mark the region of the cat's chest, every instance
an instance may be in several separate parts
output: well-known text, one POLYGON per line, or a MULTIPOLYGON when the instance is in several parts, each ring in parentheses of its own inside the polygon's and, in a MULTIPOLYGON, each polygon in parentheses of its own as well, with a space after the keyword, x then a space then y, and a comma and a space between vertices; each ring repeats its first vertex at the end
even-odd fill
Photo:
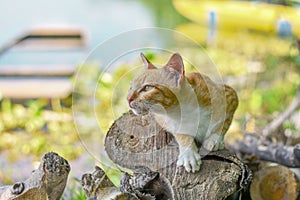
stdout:
POLYGON ((192 106, 188 104, 184 104, 172 110, 167 113, 161 114, 155 114, 156 120, 162 127, 173 133, 184 133, 188 134, 193 133, 206 132, 207 129, 210 122, 211 118, 210 112, 208 108, 204 108, 197 106, 192 106))

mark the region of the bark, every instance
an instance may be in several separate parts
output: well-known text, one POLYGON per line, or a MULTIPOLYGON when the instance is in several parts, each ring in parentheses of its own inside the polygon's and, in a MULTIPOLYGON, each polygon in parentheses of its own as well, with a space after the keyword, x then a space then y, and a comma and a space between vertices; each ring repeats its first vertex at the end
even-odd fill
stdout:
MULTIPOLYGON (((178 145, 172 134, 161 128, 150 114, 145 116, 137 116, 130 112, 128 112, 118 119, 111 127, 106 137, 105 146, 107 152, 112 161, 119 165, 130 169, 134 171, 133 175, 125 174, 122 180, 136 180, 136 177, 151 177, 148 173, 156 173, 159 178, 148 181, 139 178, 140 182, 146 182, 151 189, 156 185, 163 189, 153 193, 147 193, 158 199, 204 199, 208 200, 213 199, 224 199, 239 190, 247 188, 252 176, 249 168, 233 155, 226 151, 222 151, 212 152, 203 158, 200 171, 193 173, 186 172, 184 168, 176 166, 178 151, 178 145)), ((143 188, 138 190, 133 181, 126 181, 129 183, 122 186, 121 181, 121 190, 134 195, 139 198, 139 194, 147 194, 143 188)))
POLYGON ((128 200, 133 200, 137 199, 128 194, 122 194, 118 188, 113 185, 113 184, 102 169, 96 166, 94 172, 92 173, 87 173, 82 176, 81 181, 82 187, 86 195, 86 199, 89 200, 112 200, 125 198, 123 199, 128 200))
POLYGON ((5 186, 0 186, 0 199, 11 200, 29 200, 27 199, 36 200, 59 200, 61 197, 65 188, 67 181, 68 175, 70 171, 70 166, 66 160, 54 152, 50 152, 44 155, 38 168, 32 172, 31 176, 26 180, 22 182, 18 182, 13 185, 5 186))

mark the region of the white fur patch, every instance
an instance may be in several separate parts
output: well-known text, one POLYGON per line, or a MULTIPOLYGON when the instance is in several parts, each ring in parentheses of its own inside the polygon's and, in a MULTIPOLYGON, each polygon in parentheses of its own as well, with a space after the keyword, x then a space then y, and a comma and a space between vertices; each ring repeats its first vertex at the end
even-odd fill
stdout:
POLYGON ((196 107, 189 105, 181 105, 181 108, 178 108, 177 111, 171 112, 168 113, 168 115, 164 114, 157 114, 155 115, 159 117, 158 122, 163 121, 164 123, 164 128, 173 133, 181 133, 189 135, 195 138, 199 141, 202 141, 206 136, 209 129, 212 125, 212 123, 209 110, 200 108, 201 107, 196 107))
POLYGON ((139 113, 133 108, 131 108, 131 110, 135 115, 139 115, 139 113))
POLYGON ((201 162, 201 158, 199 154, 197 153, 193 147, 181 147, 180 149, 180 153, 178 157, 177 166, 183 166, 187 172, 193 172, 193 173, 199 170, 200 168, 201 162))

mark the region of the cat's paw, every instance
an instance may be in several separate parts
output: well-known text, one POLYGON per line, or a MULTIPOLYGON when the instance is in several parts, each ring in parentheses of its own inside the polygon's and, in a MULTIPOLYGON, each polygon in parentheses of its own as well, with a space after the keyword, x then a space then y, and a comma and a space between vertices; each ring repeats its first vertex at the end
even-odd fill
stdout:
POLYGON ((193 172, 193 173, 199 170, 200 168, 201 162, 201 158, 200 156, 194 148, 190 147, 183 147, 185 148, 180 148, 180 153, 178 157, 177 166, 183 166, 187 172, 193 172))
POLYGON ((202 147, 206 149, 208 151, 214 151, 221 150, 225 148, 224 141, 224 137, 222 135, 216 134, 212 134, 206 139, 205 139, 202 145, 202 147))

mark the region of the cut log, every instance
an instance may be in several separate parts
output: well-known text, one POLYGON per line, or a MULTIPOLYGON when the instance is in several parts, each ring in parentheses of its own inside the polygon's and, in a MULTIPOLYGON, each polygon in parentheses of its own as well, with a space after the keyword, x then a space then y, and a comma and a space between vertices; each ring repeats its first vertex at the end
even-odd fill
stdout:
POLYGON ((108 132, 105 142, 105 148, 107 153, 112 161, 121 166, 136 171, 144 167, 148 168, 151 172, 158 172, 161 177, 169 183, 173 195, 171 199, 204 199, 208 200, 213 199, 224 199, 239 190, 247 188, 252 176, 249 168, 233 155, 226 151, 212 152, 203 158, 200 171, 193 173, 186 172, 184 168, 176 166, 178 154, 178 145, 172 134, 161 128, 156 122, 153 116, 149 115, 141 116, 136 116, 130 111, 117 119, 108 132))
POLYGON ((42 160, 39 166, 36 170, 32 172, 31 176, 25 181, 16 183, 10 186, 0 186, 0 199, 11 200, 59 200, 61 197, 65 188, 67 181, 68 175, 70 171, 70 166, 66 160, 57 154, 53 152, 49 152, 43 156, 42 160))
POLYGON ((259 200, 293 200, 297 199, 298 193, 299 188, 298 183, 294 175, 294 173, 287 168, 283 166, 270 166, 262 169, 255 174, 253 181, 251 185, 250 194, 252 199, 259 200))

